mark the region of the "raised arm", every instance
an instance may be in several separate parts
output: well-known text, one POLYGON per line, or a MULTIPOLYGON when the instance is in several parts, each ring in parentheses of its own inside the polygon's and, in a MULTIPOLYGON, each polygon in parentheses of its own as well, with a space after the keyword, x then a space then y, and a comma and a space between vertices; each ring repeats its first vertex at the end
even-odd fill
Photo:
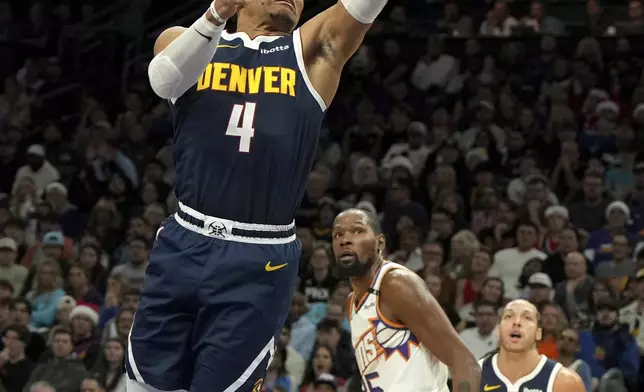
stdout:
POLYGON ((441 307, 429 291, 421 278, 410 271, 399 269, 395 269, 384 276, 380 292, 380 307, 394 316, 396 320, 407 326, 420 341, 425 346, 442 362, 448 366, 451 372, 454 392, 475 392, 480 388, 481 369, 475 357, 458 336, 441 307))
POLYGON ((331 102, 337 90, 342 69, 348 60, 357 50, 360 46, 368 29, 386 4, 386 0, 339 0, 337 3, 305 23, 300 30, 302 41, 304 62, 312 85, 328 106, 331 102))
POLYGON ((154 57, 148 68, 149 81, 154 92, 160 97, 166 99, 177 99, 196 83, 215 53, 222 32, 225 26, 226 20, 235 14, 240 7, 250 0, 215 0, 207 11, 188 28, 180 27, 171 27, 161 33, 154 45, 154 57))

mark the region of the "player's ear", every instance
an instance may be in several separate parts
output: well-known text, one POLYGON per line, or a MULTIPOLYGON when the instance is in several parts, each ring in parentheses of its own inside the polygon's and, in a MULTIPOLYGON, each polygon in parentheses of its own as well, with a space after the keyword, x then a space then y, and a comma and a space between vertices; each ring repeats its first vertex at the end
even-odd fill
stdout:
POLYGON ((376 236, 376 244, 377 250, 379 255, 382 256, 384 251, 386 247, 386 240, 384 234, 381 233, 376 236))
POLYGON ((543 332, 542 328, 537 328, 536 335, 536 341, 539 342, 541 341, 543 336, 543 332))

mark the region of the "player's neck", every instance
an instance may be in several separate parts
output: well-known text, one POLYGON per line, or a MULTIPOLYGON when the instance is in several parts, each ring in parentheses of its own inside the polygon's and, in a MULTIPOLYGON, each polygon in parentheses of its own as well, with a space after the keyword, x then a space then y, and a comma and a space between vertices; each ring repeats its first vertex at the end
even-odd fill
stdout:
POLYGON ((500 370, 511 382, 515 382, 520 378, 531 373, 541 360, 541 356, 535 348, 530 350, 527 352, 513 353, 502 350, 499 353, 497 362, 500 370))
POLYGON ((244 33, 253 39, 259 36, 279 36, 284 35, 287 33, 272 30, 266 26, 258 25, 250 20, 246 18, 239 18, 237 23, 237 27, 236 32, 240 32, 244 33))
POLYGON ((367 291, 374 282, 376 276, 380 268, 385 262, 380 257, 373 265, 369 271, 365 275, 358 277, 354 277, 350 278, 351 285, 355 294, 359 297, 366 293, 367 291))

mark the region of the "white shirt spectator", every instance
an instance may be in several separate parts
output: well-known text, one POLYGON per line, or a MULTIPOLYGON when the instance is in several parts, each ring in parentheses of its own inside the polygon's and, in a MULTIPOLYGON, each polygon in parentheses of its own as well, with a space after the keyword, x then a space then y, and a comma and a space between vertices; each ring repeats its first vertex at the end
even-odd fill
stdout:
MULTIPOLYGON (((60 180, 60 175, 57 169, 45 159, 41 167, 36 170, 32 169, 29 165, 25 165, 19 168, 15 176, 14 189, 19 179, 26 176, 32 178, 40 194, 49 183, 60 180)), ((45 156, 45 149, 40 145, 31 145, 27 151, 27 155, 32 155, 44 158, 45 156)))
POLYGON ((494 263, 490 270, 488 275, 498 277, 504 282, 505 297, 509 299, 517 299, 521 294, 517 287, 518 279, 526 262, 534 258, 544 260, 548 257, 545 253, 535 248, 524 252, 520 251, 517 247, 499 250, 494 256, 494 263))
POLYGON ((485 355, 498 347, 499 339, 496 329, 486 336, 481 335, 477 326, 463 330, 460 334, 461 339, 474 355, 478 359, 482 358, 485 355))

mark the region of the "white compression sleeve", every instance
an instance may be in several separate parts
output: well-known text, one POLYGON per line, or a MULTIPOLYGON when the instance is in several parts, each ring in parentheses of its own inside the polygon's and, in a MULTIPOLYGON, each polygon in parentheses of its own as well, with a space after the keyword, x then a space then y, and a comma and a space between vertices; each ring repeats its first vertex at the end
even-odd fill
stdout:
POLYGON ((164 99, 174 99, 178 98, 197 82, 215 53, 218 44, 225 24, 215 25, 206 19, 204 15, 173 41, 150 62, 148 69, 148 75, 152 89, 158 96, 164 99))
POLYGON ((359 22, 365 24, 369 24, 373 23, 385 6, 388 0, 340 0, 343 5, 349 14, 359 22))

